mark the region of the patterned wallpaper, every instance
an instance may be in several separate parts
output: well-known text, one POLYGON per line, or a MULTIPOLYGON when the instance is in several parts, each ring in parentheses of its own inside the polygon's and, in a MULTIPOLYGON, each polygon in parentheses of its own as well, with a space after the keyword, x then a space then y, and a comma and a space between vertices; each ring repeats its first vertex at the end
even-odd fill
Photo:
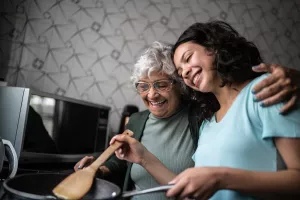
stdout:
POLYGON ((143 103, 131 86, 128 80, 134 63, 142 51, 155 40, 173 43, 183 30, 193 23, 199 21, 203 22, 215 19, 225 20, 230 23, 243 35, 256 43, 262 52, 266 61, 277 63, 300 69, 300 1, 294 0, 163 0, 0 0, 0 78, 5 78, 9 85, 33 88, 39 90, 112 107, 110 115, 110 125, 113 131, 117 131, 123 106, 129 104, 136 104, 140 109, 144 109, 143 103))

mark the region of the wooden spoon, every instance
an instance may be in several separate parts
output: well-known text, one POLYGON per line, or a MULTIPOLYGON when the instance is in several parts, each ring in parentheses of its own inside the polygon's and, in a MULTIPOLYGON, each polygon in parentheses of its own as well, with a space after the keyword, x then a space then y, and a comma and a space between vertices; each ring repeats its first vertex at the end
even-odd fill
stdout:
MULTIPOLYGON (((91 165, 81 170, 79 170, 73 173, 67 177, 55 187, 52 191, 57 197, 64 199, 79 199, 83 197, 90 189, 92 185, 95 176, 98 169, 116 150, 121 147, 121 143, 117 141, 116 141, 106 149, 91 165)), ((133 132, 129 130, 125 130, 122 134, 132 136, 133 132)))

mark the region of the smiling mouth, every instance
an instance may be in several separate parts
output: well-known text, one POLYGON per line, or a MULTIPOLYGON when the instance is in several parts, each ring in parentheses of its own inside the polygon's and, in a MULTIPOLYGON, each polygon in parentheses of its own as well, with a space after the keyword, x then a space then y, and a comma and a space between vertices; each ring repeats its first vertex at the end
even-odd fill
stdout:
POLYGON ((200 73, 199 73, 195 75, 192 82, 194 85, 195 86, 197 87, 199 83, 200 77, 200 73))
POLYGON ((154 101, 156 102, 152 101, 149 101, 149 103, 153 106, 159 106, 165 103, 167 101, 165 100, 161 101, 154 101))

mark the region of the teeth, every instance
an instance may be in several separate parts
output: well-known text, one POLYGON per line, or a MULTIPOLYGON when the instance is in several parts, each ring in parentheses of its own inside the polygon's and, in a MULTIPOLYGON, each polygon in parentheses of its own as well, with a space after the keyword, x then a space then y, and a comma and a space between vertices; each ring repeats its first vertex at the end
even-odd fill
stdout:
POLYGON ((162 101, 158 102, 150 102, 151 104, 156 105, 164 103, 166 101, 162 101))
POLYGON ((193 80, 193 81, 194 86, 197 82, 200 76, 200 74, 197 74, 193 80))

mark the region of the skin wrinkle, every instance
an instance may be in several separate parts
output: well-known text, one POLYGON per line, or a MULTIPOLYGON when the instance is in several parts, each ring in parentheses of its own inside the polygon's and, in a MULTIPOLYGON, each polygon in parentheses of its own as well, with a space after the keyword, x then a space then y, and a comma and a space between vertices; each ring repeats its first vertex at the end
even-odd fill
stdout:
MULTIPOLYGON (((171 86, 172 87, 170 91, 162 91, 158 92, 155 88, 151 87, 149 91, 144 93, 140 93, 140 95, 144 103, 151 113, 155 116, 161 118, 165 118, 170 116, 175 113, 180 104, 180 99, 181 94, 178 85, 176 83, 171 86), (162 101, 166 101, 161 105, 152 105, 151 102, 160 102, 162 101)), ((144 77, 140 79, 140 81, 147 82, 156 82, 154 81, 169 79, 169 76, 160 72, 152 72, 151 76, 149 77, 144 77)))

